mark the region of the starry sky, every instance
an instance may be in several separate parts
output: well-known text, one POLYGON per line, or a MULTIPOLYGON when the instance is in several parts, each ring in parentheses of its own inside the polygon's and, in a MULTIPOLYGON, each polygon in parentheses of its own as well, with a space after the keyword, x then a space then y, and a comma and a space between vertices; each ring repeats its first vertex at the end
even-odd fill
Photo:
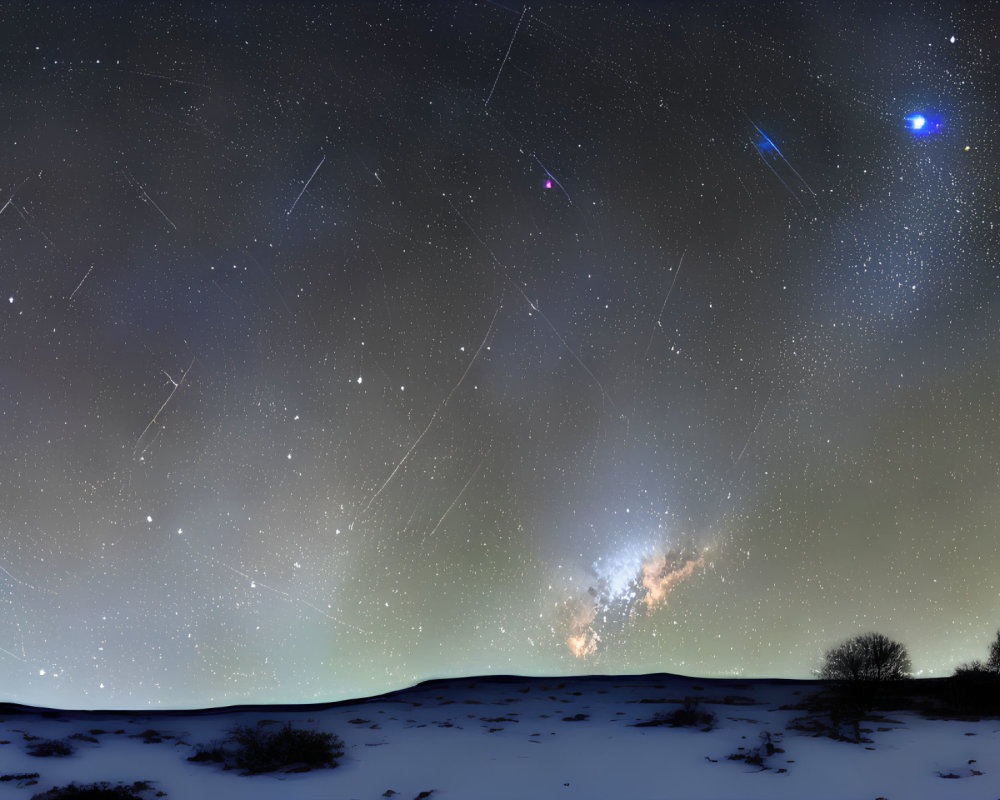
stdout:
POLYGON ((999 26, 991 3, 703 2, 516 5, 512 2, 191 3, 6 4, 2 13, 0 228, 0 662, 3 699, 52 706, 122 708, 323 701, 382 692, 433 677, 489 673, 558 674, 672 671, 695 675, 809 677, 826 647, 859 631, 877 629, 906 643, 918 675, 948 674, 958 662, 982 655, 1000 620, 1000 360, 996 112, 999 26))

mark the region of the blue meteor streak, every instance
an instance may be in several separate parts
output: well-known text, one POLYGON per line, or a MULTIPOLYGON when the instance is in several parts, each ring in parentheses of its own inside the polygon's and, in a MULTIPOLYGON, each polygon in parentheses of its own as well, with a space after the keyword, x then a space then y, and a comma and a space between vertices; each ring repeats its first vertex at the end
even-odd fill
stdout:
POLYGON ((802 208, 806 208, 800 196, 803 187, 815 199, 816 194, 802 176, 791 164, 771 138, 744 112, 744 114, 760 138, 756 140, 751 140, 760 159, 776 177, 788 192, 799 204, 802 208), (796 185, 794 190, 789 182, 796 185), (784 178, 781 172, 785 173, 784 178))

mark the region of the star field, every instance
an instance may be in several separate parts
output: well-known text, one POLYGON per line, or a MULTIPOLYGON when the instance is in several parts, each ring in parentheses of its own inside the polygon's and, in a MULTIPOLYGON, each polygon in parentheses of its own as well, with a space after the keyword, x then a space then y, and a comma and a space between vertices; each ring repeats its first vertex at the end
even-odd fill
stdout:
POLYGON ((831 642, 873 628, 906 642, 918 674, 944 674, 977 655, 1000 621, 1000 396, 995 17, 990 4, 716 3, 514 5, 504 2, 184 4, 25 5, 3 11, 0 206, 0 653, 6 700, 66 707, 194 706, 345 699, 453 674, 669 672, 807 677, 831 642))

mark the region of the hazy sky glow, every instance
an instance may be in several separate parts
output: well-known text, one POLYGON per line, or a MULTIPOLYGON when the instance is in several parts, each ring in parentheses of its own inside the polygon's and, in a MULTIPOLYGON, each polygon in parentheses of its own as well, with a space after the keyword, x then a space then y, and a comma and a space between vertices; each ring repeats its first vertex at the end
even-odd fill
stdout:
POLYGON ((59 706, 124 707, 333 700, 454 674, 640 672, 808 676, 824 646, 872 628, 906 642, 917 670, 937 674, 981 653, 1000 621, 1000 388, 995 9, 991 4, 816 3, 694 3, 520 6, 504 2, 319 4, 53 5, 4 10, 0 240, 0 699, 59 706))

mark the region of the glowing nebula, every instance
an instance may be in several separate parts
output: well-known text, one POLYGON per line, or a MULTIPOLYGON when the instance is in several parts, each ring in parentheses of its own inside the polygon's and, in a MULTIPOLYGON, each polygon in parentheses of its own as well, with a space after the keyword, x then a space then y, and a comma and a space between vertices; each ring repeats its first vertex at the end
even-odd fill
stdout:
POLYGON ((595 569, 595 585, 588 588, 586 594, 573 595, 563 603, 560 610, 567 648, 578 658, 587 658, 594 655, 628 627, 630 621, 636 613, 649 613, 666 607, 668 598, 676 587, 706 565, 707 548, 676 544, 635 558, 630 553, 601 564, 602 569, 595 569))
POLYGON ((597 652, 597 648, 600 638, 594 630, 593 626, 598 608, 593 603, 589 603, 583 598, 573 598, 565 604, 564 608, 567 618, 566 626, 569 631, 566 642, 572 653, 578 658, 585 658, 597 652))
POLYGON ((705 552, 703 551, 696 559, 679 561, 675 558, 671 560, 668 553, 659 553, 644 561, 642 568, 642 586, 647 591, 643 599, 649 609, 653 609, 665 606, 669 595, 678 584, 693 574, 695 570, 705 565, 705 552))

